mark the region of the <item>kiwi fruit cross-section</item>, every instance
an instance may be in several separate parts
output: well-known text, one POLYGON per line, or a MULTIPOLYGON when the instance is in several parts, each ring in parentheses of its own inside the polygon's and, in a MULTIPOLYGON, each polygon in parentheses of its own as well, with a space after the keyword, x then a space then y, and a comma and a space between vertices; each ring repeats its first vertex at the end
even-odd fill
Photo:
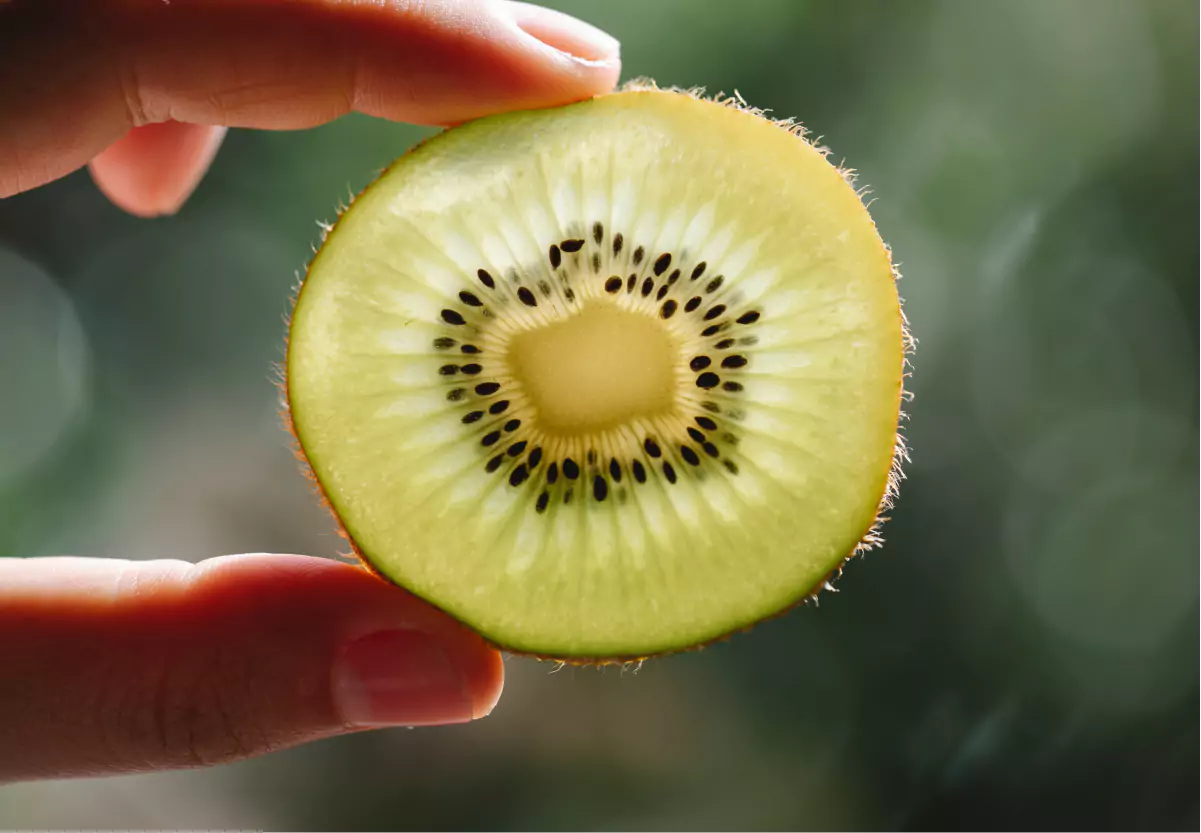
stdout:
POLYGON ((287 357, 286 392, 293 430, 318 484, 358 556, 379 574, 435 604, 506 650, 571 661, 631 660, 695 646, 747 627, 813 595, 854 552, 875 542, 876 525, 898 479, 898 424, 907 339, 889 254, 849 178, 796 130, 733 101, 711 101, 689 93, 639 88, 553 109, 492 116, 444 132, 403 156, 344 211, 312 261, 293 311, 287 357))

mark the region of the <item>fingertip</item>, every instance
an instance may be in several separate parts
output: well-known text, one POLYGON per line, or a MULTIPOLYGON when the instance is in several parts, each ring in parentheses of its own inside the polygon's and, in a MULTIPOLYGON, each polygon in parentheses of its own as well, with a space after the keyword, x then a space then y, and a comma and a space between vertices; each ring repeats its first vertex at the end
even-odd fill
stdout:
POLYGON ((465 675, 473 703, 473 719, 480 719, 492 713, 498 703, 503 692, 504 682, 504 664, 502 655, 477 636, 472 634, 480 642, 471 662, 465 666, 465 675))
POLYGON ((332 669, 333 700, 343 723, 359 728, 454 724, 482 718, 494 710, 504 687, 503 657, 475 631, 429 603, 357 565, 296 555, 248 554, 211 559, 201 566, 204 604, 245 604, 271 597, 276 598, 276 623, 324 620, 337 641, 332 669))
POLYGON ((449 674, 442 680, 429 683, 426 700, 405 695, 394 699, 384 710, 392 708, 391 718, 382 722, 389 725, 411 725, 455 723, 484 718, 494 710, 502 694, 504 682, 503 656, 478 633, 441 609, 371 574, 370 580, 377 583, 388 598, 386 618, 391 626, 405 628, 400 637, 394 630, 388 638, 376 633, 364 641, 382 640, 392 646, 390 655, 379 654, 381 663, 376 669, 386 681, 399 677, 405 680, 406 689, 414 680, 421 682, 444 663, 449 674), (437 719, 407 719, 414 712, 420 717, 423 709, 431 707, 437 719), (463 694, 462 701, 451 693, 463 694))
POLYGON ((172 122, 164 122, 134 128, 90 161, 88 170, 100 191, 118 207, 135 216, 149 218, 176 214, 196 188, 211 164, 226 133, 226 127, 172 122))
POLYGON ((444 629, 395 628, 357 637, 342 648, 333 666, 332 685, 333 700, 344 724, 354 728, 376 728, 390 726, 427 726, 465 723, 489 714, 499 698, 504 676, 499 655, 472 634, 451 635, 444 629))
POLYGON ((518 0, 497 0, 497 7, 520 43, 542 59, 549 61, 552 70, 568 79, 563 86, 572 88, 569 98, 577 99, 609 92, 615 87, 621 72, 620 41, 602 29, 565 13, 518 0))
POLYGON ((620 42, 610 34, 595 26, 565 13, 518 0, 498 0, 502 11, 520 30, 545 46, 571 58, 588 64, 605 65, 620 63, 620 42))

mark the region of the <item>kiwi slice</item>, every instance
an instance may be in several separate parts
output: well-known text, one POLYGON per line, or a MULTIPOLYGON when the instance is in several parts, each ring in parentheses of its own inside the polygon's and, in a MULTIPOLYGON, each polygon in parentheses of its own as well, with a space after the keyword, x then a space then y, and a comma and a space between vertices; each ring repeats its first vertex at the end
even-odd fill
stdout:
POLYGON ((734 102, 643 87, 559 108, 492 116, 446 131, 403 156, 343 212, 310 266, 292 316, 285 387, 293 429, 316 479, 358 555, 376 572, 437 605, 507 650, 567 660, 633 659, 695 646, 741 629, 809 597, 857 550, 873 543, 879 513, 894 489, 906 335, 888 251, 849 179, 795 129, 734 102))

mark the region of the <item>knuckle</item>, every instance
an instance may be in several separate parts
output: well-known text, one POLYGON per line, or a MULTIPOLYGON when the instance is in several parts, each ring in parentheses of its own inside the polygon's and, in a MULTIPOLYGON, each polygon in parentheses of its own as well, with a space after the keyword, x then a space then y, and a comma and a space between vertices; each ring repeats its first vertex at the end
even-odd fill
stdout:
POLYGON ((207 664, 163 668, 145 687, 143 697, 130 697, 122 707, 126 717, 115 721, 115 725, 129 727, 126 742, 138 759, 173 766, 204 766, 236 760, 270 749, 270 740, 254 719, 234 681, 218 661, 207 664))

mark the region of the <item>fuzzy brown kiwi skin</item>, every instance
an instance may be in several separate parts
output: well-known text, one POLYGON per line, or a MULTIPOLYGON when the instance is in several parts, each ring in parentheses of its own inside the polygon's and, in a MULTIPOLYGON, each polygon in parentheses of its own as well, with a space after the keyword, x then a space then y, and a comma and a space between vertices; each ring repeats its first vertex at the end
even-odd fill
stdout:
MULTIPOLYGON (((902 368, 896 398, 898 427, 892 455, 884 472, 879 501, 872 518, 850 551, 819 581, 782 607, 749 624, 696 644, 648 654, 605 656, 559 656, 515 649, 480 635, 491 647, 506 653, 566 665, 580 666, 639 665, 645 661, 680 653, 699 651, 752 630, 759 624, 784 617, 798 607, 812 601, 816 604, 822 591, 837 592, 833 585, 853 558, 882 545, 881 529, 897 496, 900 482, 905 478, 901 465, 909 460, 908 447, 901 430, 905 415, 901 405, 909 396, 903 386, 915 344, 899 298, 898 313, 900 320, 902 368)), ((381 580, 428 604, 436 605, 401 586, 377 569, 364 554, 348 531, 306 456, 293 420, 289 381, 291 313, 286 318, 285 357, 276 379, 281 399, 279 415, 285 429, 291 438, 291 447, 303 474, 310 482, 319 501, 333 519, 337 534, 347 542, 351 552, 341 554, 381 580)), ((790 121, 775 121, 767 118, 764 112, 749 106, 736 94, 734 98, 718 96, 714 102, 762 117, 805 142, 803 131, 790 121)), ((635 79, 622 87, 620 91, 662 92, 704 99, 704 91, 700 89, 662 89, 649 79, 635 79)), ((357 196, 365 195, 392 168, 423 147, 430 139, 425 139, 415 145, 375 177, 357 196)), ((305 275, 326 243, 337 231, 337 222, 324 228, 321 244, 312 260, 306 266, 305 275)), ((901 277, 886 244, 884 250, 894 282, 901 277)), ((303 278, 292 299, 292 311, 298 304, 307 282, 303 278)), ((854 188, 854 172, 838 167, 839 172, 854 188)), ((866 189, 855 189, 861 201, 866 189)), ((338 218, 350 205, 338 208, 338 218)))

